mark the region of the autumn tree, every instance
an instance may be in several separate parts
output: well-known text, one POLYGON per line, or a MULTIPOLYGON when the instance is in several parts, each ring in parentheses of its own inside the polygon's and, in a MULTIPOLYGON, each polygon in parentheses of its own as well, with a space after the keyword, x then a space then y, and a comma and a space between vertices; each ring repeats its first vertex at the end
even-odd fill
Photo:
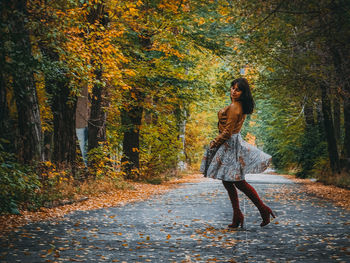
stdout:
MULTIPOLYGON (((184 46, 180 36, 179 36, 176 44, 176 39, 178 27, 181 20, 173 19, 176 17, 181 17, 184 3, 180 1, 176 1, 169 3, 162 1, 135 1, 127 4, 130 16, 125 18, 124 23, 126 28, 126 32, 118 42, 122 46, 123 54, 129 61, 123 65, 125 72, 123 80, 128 85, 123 88, 123 93, 121 108, 121 121, 123 132, 123 150, 124 156, 122 160, 126 172, 129 174, 133 171, 137 171, 140 167, 140 130, 142 123, 143 114, 147 105, 146 99, 153 102, 147 106, 154 107, 162 101, 169 101, 173 99, 174 95, 170 94, 164 97, 160 96, 162 89, 166 90, 171 86, 187 82, 177 72, 175 68, 178 67, 178 71, 182 70, 179 61, 183 56, 181 52, 184 46), (171 62, 178 63, 174 67, 170 64, 171 62)), ((152 122, 156 121, 155 117, 152 122)))
POLYGON ((35 82, 34 77, 34 72, 37 67, 37 62, 33 57, 28 25, 28 20, 27 1, 17 0, 19 1, 1 2, 1 17, 2 25, 6 25, 6 29, 2 29, 3 35, 1 43, 1 49, 2 53, 1 57, 2 63, 1 82, 2 106, 4 106, 2 114, 5 122, 7 118, 6 113, 7 106, 5 101, 6 89, 11 89, 15 100, 17 113, 18 137, 16 141, 19 159, 27 163, 34 161, 42 161, 41 139, 42 137, 40 115, 35 82), (6 74, 2 69, 7 69, 6 74))
POLYGON ((107 36, 103 36, 108 26, 109 20, 108 14, 105 3, 103 1, 99 1, 95 4, 86 6, 87 9, 86 20, 88 24, 85 32, 86 36, 87 45, 91 45, 93 55, 91 59, 91 64, 93 68, 93 74, 95 77, 91 93, 91 107, 88 125, 88 149, 91 150, 98 147, 99 143, 106 140, 106 113, 103 108, 106 95, 106 82, 103 81, 103 61, 102 56, 103 52, 101 49, 106 47, 95 45, 98 47, 93 48, 92 43, 100 44, 104 43, 100 40, 105 40, 107 36))

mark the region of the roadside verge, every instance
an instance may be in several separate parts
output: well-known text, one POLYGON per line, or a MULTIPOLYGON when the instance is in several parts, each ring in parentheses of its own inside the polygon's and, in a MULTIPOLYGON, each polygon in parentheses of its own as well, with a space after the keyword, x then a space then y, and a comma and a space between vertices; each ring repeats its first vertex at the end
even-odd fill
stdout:
POLYGON ((0 215, 0 236, 5 234, 9 231, 13 231, 17 228, 29 223, 34 222, 53 219, 58 219, 71 212, 79 210, 82 211, 87 210, 91 210, 108 207, 118 206, 122 206, 128 203, 146 200, 152 196, 165 193, 170 190, 179 187, 182 183, 198 182, 202 180, 202 175, 190 173, 163 183, 158 185, 139 182, 128 182, 132 187, 134 189, 119 189, 108 193, 104 193, 89 197, 82 201, 51 208, 41 208, 37 211, 21 211, 21 215, 0 215))

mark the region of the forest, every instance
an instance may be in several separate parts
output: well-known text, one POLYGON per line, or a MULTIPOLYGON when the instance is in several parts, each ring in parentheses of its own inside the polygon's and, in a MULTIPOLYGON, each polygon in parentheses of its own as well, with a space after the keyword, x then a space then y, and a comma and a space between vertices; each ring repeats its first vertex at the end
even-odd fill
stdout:
POLYGON ((35 209, 52 203, 56 200, 71 198, 77 194, 127 187, 127 180, 142 181, 158 184, 186 170, 197 171, 205 148, 217 133, 217 111, 230 103, 229 94, 231 80, 244 76, 251 84, 256 105, 255 111, 245 123, 242 133, 246 140, 273 156, 273 168, 280 173, 290 173, 302 178, 316 178, 322 182, 348 188, 350 183, 350 2, 346 0, 269 0, 79 0, 13 0, 0 2, 0 213, 20 213, 21 208, 35 209))

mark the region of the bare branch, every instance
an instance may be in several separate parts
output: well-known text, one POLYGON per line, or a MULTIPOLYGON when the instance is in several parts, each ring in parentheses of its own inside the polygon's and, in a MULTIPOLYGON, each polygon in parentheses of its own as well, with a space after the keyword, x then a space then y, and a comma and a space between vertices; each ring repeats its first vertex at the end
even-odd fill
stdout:
POLYGON ((255 29, 261 25, 270 18, 273 14, 277 12, 280 7, 281 7, 285 0, 282 0, 273 11, 272 11, 261 21, 256 25, 254 26, 249 30, 248 31, 247 33, 250 33, 255 29))

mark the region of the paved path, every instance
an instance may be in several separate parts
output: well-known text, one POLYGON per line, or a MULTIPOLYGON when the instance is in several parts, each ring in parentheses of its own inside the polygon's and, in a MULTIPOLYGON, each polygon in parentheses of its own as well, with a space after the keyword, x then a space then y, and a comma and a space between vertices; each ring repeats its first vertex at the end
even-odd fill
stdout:
POLYGON ((231 206, 220 181, 207 179, 199 183, 190 183, 183 187, 146 201, 128 204, 122 207, 76 212, 66 216, 64 220, 30 224, 0 240, 0 262, 151 262, 325 262, 350 262, 350 213, 327 202, 300 191, 300 187, 289 180, 275 175, 262 174, 248 176, 247 180, 255 187, 261 196, 273 210, 279 215, 271 224, 263 228, 259 226, 261 220, 257 209, 243 195, 239 194, 246 221, 244 230, 231 230, 226 227, 232 216, 231 206))

